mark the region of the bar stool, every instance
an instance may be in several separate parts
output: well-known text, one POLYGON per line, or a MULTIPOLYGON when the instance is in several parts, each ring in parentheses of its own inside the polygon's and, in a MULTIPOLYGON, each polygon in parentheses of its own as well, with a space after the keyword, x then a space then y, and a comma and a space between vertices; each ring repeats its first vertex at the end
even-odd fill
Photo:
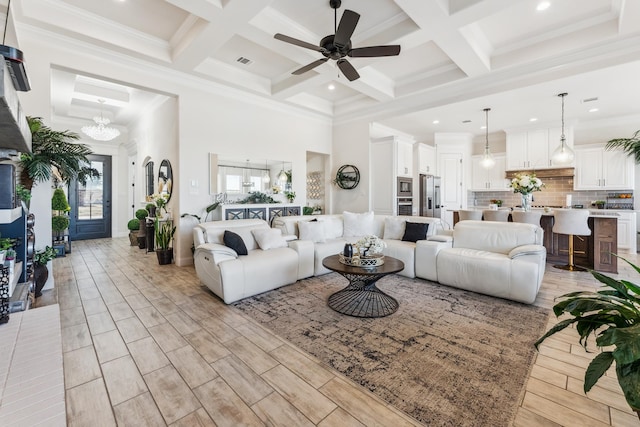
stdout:
POLYGON ((569 237, 569 257, 567 265, 553 265, 556 268, 572 271, 584 271, 587 269, 574 265, 574 254, 573 239, 574 235, 581 236, 587 236, 591 235, 591 231, 588 226, 589 211, 580 209, 554 209, 554 223, 552 231, 558 234, 567 234, 569 237))
POLYGON ((511 212, 512 220, 513 222, 526 223, 534 224, 540 226, 540 222, 542 214, 541 212, 528 211, 520 211, 516 210, 511 212))
POLYGON ((510 211, 508 210, 483 210, 482 212, 484 221, 493 221, 508 222, 510 211))
POLYGON ((459 219, 460 221, 467 220, 482 220, 483 211, 479 210, 460 210, 459 212, 458 210, 459 219))

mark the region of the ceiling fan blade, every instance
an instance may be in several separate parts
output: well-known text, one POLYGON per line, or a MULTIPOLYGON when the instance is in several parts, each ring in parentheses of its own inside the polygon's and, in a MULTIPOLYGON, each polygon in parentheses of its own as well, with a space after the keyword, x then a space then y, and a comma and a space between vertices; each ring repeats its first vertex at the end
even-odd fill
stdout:
POLYGON ((299 75, 304 73, 326 62, 329 58, 327 57, 325 58, 319 59, 294 71, 291 73, 294 75, 299 75))
POLYGON ((348 56, 353 57, 371 57, 394 56, 399 55, 401 49, 401 45, 389 45, 385 46, 376 46, 357 48, 352 49, 348 52, 348 56))
POLYGON ((309 49, 323 53, 327 50, 317 45, 314 45, 310 43, 288 36, 278 33, 274 35, 274 38, 291 44, 309 49))
POLYGON ((344 59, 337 60, 337 64, 340 70, 349 81, 353 81, 359 78, 360 76, 358 72, 356 70, 348 61, 344 59))
POLYGON ((347 46, 355 29, 359 19, 361 16, 357 13, 350 10, 345 10, 342 16, 334 37, 334 44, 338 47, 343 47, 347 46))

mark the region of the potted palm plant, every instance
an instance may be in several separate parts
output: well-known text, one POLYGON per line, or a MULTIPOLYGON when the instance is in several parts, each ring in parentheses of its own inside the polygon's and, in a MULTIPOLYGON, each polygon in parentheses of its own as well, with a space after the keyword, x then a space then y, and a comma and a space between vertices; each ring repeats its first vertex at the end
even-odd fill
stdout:
POLYGON ((154 223, 156 246, 156 253, 158 261, 160 265, 170 264, 172 262, 173 254, 173 249, 170 245, 174 235, 176 228, 170 220, 162 221, 158 218, 156 218, 154 223))
MULTIPOLYGON (((617 280, 592 270, 592 275, 605 286, 597 292, 587 291, 572 292, 558 297, 559 301, 554 305, 553 310, 556 316, 567 315, 568 317, 560 321, 535 343, 536 348, 548 337, 574 324, 580 337, 579 342, 586 350, 589 336, 594 334, 596 346, 607 349, 602 351, 591 361, 585 373, 584 392, 587 393, 610 367, 615 360, 617 378, 629 406, 640 416, 640 286, 625 280, 617 280)), ((624 258, 620 258, 632 266, 635 271, 640 273, 640 268, 624 258)))

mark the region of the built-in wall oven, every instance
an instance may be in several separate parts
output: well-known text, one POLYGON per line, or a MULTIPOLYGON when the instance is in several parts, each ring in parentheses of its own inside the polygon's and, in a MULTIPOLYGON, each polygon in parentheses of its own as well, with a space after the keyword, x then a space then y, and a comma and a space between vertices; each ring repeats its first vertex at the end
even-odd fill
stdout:
POLYGON ((397 198, 404 197, 413 197, 413 182, 412 178, 398 177, 397 180, 397 198))
POLYGON ((412 178, 398 177, 397 180, 397 215, 401 215, 410 216, 413 214, 413 182, 412 178))

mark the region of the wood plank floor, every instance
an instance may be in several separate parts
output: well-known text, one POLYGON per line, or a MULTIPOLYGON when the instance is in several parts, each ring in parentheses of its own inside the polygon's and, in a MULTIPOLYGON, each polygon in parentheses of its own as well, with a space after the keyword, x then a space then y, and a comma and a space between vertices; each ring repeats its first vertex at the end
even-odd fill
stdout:
MULTIPOLYGON (((55 260, 56 289, 45 293, 36 304, 60 303, 60 312, 68 426, 164 426, 235 426, 246 425, 313 426, 398 426, 419 424, 307 354, 280 339, 216 298, 200 285, 192 267, 158 266, 155 255, 130 246, 127 238, 74 242, 73 253, 55 260)), ((514 426, 640 426, 640 422, 627 406, 612 371, 586 397, 582 391, 584 369, 594 354, 585 352, 577 343, 577 334, 572 329, 547 340, 538 354, 520 402, 514 426)), ((577 289, 595 289, 599 285, 589 273, 557 270, 548 264, 543 286, 535 305, 551 308, 555 296, 577 289)), ((619 276, 638 282, 637 274, 622 262, 619 276)), ((550 313, 549 327, 557 320, 550 313)), ((634 253, 628 259, 637 261, 634 253)))

